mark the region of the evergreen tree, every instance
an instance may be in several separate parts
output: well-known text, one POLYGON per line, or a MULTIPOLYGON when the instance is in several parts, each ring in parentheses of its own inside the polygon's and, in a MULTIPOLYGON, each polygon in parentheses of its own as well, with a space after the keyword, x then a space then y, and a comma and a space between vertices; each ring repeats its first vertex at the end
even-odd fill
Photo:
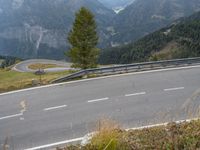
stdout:
POLYGON ((97 66, 97 62, 99 53, 99 49, 95 47, 98 43, 98 37, 96 29, 97 29, 97 26, 93 15, 87 8, 83 7, 76 13, 75 23, 74 21, 73 26, 73 27, 69 33, 68 40, 72 47, 71 48, 68 54, 73 64, 73 67, 78 68, 85 69, 89 68, 93 68, 97 66))

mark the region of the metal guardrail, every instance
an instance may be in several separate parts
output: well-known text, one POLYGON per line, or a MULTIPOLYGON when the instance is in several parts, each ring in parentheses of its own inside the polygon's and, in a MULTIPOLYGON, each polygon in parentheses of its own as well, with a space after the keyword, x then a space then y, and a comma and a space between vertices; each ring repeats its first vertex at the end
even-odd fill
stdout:
POLYGON ((167 68, 179 66, 199 64, 200 62, 200 57, 195 57, 197 58, 176 59, 173 60, 157 61, 150 62, 138 63, 123 65, 121 65, 109 67, 99 68, 82 70, 80 71, 67 76, 62 77, 51 82, 54 83, 58 83, 66 81, 71 80, 85 76, 92 75, 90 74, 97 75, 108 75, 120 73, 138 72, 139 71, 150 70, 163 68, 167 68))

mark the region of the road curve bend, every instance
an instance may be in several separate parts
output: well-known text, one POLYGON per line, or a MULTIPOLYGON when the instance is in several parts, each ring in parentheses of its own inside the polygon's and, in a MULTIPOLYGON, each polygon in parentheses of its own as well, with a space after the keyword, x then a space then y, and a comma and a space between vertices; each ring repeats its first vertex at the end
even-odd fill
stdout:
POLYGON ((29 59, 31 60, 26 60, 19 63, 15 65, 12 69, 19 72, 34 72, 37 70, 33 70, 27 67, 30 66, 32 64, 54 64, 60 67, 52 68, 44 69, 45 72, 55 72, 69 70, 73 70, 73 68, 71 68, 71 63, 66 62, 62 61, 51 60, 45 59, 29 59))
POLYGON ((189 112, 198 110, 200 105, 200 66, 186 66, 188 67, 172 68, 117 75, 97 78, 50 85, 6 93, 0 94, 0 146, 7 139, 11 149, 20 150, 27 149, 32 150, 41 149, 41 145, 55 145, 59 143, 78 140, 86 134, 94 131, 98 120, 105 117, 111 118, 119 123, 125 128, 131 128, 145 125, 154 124, 176 120, 188 119, 189 112), (22 111, 21 103, 25 101, 26 111, 22 111))

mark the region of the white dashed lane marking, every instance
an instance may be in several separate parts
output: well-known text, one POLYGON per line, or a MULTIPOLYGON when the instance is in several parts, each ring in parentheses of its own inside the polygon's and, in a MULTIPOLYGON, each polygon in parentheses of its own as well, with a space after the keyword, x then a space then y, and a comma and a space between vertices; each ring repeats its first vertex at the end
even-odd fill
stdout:
POLYGON ((48 111, 57 109, 61 109, 67 107, 67 105, 60 105, 62 106, 58 106, 46 108, 45 107, 44 111, 48 111))
POLYGON ((108 97, 99 99, 89 100, 88 103, 92 103, 101 101, 105 101, 109 99, 108 97))
POLYGON ((147 93, 145 92, 141 92, 139 93, 127 94, 124 96, 129 97, 134 96, 145 95, 147 93))
POLYGON ((24 114, 20 113, 19 114, 9 115, 10 116, 1 117, 0 120, 8 119, 21 116, 24 114))
POLYGON ((183 87, 177 87, 175 88, 171 88, 165 89, 163 90, 167 92, 168 91, 170 91, 183 90, 185 88, 183 87))

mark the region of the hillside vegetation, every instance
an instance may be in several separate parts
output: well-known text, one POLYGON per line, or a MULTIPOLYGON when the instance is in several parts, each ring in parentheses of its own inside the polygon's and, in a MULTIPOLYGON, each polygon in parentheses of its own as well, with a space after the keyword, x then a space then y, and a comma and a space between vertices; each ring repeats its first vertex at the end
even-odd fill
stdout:
POLYGON ((20 61, 20 59, 15 57, 7 56, 1 56, 0 54, 0 68, 5 68, 10 66, 20 61))
POLYGON ((189 123, 185 122, 180 124, 172 123, 171 123, 166 126, 155 127, 151 128, 147 128, 140 130, 130 130, 128 131, 122 130, 118 128, 113 127, 109 128, 105 127, 98 133, 94 136, 89 144, 85 146, 75 145, 77 146, 68 146, 64 148, 57 149, 60 150, 195 150, 200 149, 200 120, 196 121, 193 121, 189 123))
POLYGON ((162 28, 176 20, 182 17, 185 17, 191 15, 196 12, 200 10, 200 0, 135 0, 134 2, 118 14, 114 19, 114 24, 113 22, 114 29, 116 32, 112 37, 112 42, 120 44, 127 43, 135 41, 153 32, 162 28))
POLYGON ((200 12, 199 12, 187 18, 183 18, 175 22, 167 27, 148 35, 134 43, 114 48, 112 48, 102 51, 100 59, 100 63, 105 64, 116 64, 123 63, 121 64, 128 63, 139 62, 153 60, 160 60, 165 59, 180 58, 193 57, 200 56, 200 44, 199 40, 200 36, 200 12))

